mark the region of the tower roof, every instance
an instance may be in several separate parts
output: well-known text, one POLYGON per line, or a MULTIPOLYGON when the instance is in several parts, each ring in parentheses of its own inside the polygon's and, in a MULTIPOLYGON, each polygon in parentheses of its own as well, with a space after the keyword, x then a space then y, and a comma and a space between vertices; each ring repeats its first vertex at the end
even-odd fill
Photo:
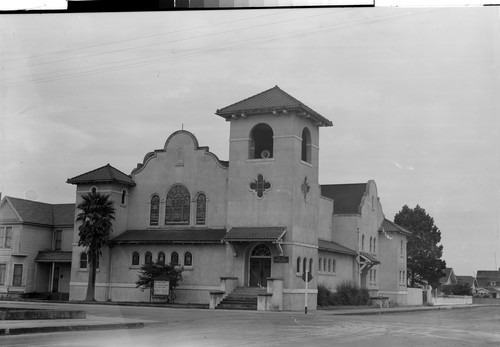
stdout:
POLYGON ((235 117, 272 112, 281 112, 286 113, 289 111, 298 111, 301 116, 312 119, 318 126, 333 126, 332 122, 281 89, 276 85, 275 87, 218 110, 214 113, 228 120, 235 117))
POLYGON ((127 175, 113 167, 109 163, 104 166, 80 175, 67 180, 67 183, 73 184, 96 183, 105 183, 116 182, 125 184, 129 186, 135 186, 135 183, 130 176, 127 175))

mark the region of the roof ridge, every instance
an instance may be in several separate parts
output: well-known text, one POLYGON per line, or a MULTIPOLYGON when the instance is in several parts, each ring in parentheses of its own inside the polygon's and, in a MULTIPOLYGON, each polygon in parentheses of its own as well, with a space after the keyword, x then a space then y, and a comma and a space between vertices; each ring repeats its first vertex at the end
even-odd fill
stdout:
POLYGON ((216 110, 216 113, 223 109, 227 108, 231 108, 230 107, 248 100, 255 97, 259 96, 276 88, 281 91, 284 92, 283 90, 278 87, 278 85, 275 85, 275 86, 266 90, 256 94, 248 97, 242 100, 240 100, 224 107, 216 110))

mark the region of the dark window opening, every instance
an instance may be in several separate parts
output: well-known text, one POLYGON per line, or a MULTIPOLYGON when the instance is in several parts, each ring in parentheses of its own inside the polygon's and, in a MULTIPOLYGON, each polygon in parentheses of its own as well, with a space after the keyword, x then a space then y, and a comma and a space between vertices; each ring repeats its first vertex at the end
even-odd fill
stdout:
POLYGON ((310 132, 308 128, 304 128, 302 134, 302 143, 301 160, 305 162, 311 163, 311 136, 310 132))
POLYGON ((250 136, 249 159, 260 159, 273 158, 273 142, 274 144, 273 135, 274 137, 273 131, 269 125, 262 123, 255 126, 252 130, 250 136))

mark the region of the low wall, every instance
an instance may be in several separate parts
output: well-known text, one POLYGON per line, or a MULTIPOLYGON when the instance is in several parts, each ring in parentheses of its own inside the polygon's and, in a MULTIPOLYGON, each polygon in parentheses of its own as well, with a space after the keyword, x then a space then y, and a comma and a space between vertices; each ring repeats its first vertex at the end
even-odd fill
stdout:
POLYGON ((448 295, 450 296, 436 297, 432 297, 432 305, 438 306, 451 305, 471 305, 472 303, 472 296, 468 296, 448 295))
POLYGON ((407 288, 407 305, 412 306, 419 306, 423 305, 423 296, 422 289, 420 288, 407 288))
POLYGON ((500 299, 488 298, 475 298, 475 296, 472 300, 473 305, 474 304, 493 305, 500 305, 500 299))

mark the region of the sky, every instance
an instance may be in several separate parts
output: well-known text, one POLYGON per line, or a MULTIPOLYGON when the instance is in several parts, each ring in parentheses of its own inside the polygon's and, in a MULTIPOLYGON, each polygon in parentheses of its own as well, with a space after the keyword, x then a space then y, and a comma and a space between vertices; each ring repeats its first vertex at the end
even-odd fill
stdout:
POLYGON ((129 174, 148 152, 162 148, 170 133, 183 128, 195 134, 201 146, 206 146, 222 160, 228 160, 229 123, 214 114, 216 110, 277 85, 334 123, 334 127, 320 128, 320 184, 360 183, 375 180, 385 216, 391 221, 403 205, 423 207, 441 231, 444 259, 457 275, 475 275, 477 270, 493 270, 500 267, 500 116, 500 9, 489 8, 340 8, 162 12, 66 14, 58 13, 1 15, 0 22, 0 191, 4 195, 52 203, 75 202, 75 186, 66 183, 67 179, 107 164, 129 174))

